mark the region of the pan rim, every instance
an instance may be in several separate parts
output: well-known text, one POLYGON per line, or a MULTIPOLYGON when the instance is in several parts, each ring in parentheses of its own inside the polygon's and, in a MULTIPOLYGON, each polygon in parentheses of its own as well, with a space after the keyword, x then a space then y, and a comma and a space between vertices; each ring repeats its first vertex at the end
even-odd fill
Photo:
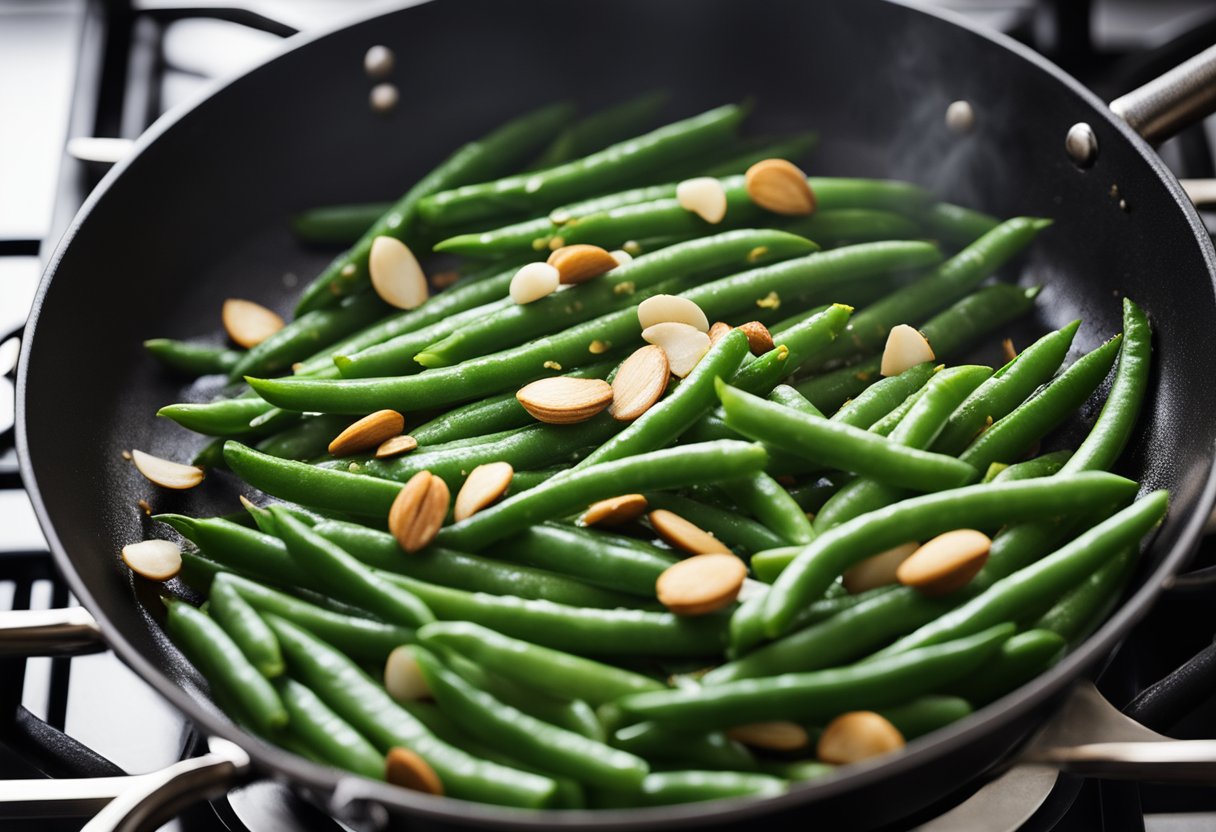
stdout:
MULTIPOLYGON (((1185 520, 1176 542, 1149 577, 1099 629, 1057 665, 1014 692, 933 735, 928 742, 913 742, 904 752, 807 784, 794 784, 786 794, 762 799, 739 799, 641 809, 529 811, 438 798, 407 791, 304 760, 267 743, 203 706, 140 653, 103 615, 97 621, 108 646, 146 682, 204 732, 233 741, 248 751, 260 772, 293 778, 301 785, 327 793, 321 800, 340 810, 338 803, 365 799, 433 819, 472 823, 489 828, 530 830, 541 824, 555 828, 618 829, 640 825, 686 826, 709 818, 721 823, 781 811, 850 792, 954 752, 974 737, 1040 708, 1113 648, 1162 590, 1163 579, 1175 573, 1197 546, 1206 518, 1216 500, 1216 463, 1214 459, 1199 498, 1200 511, 1185 520)), ((269 65, 332 34, 402 12, 430 1, 408 2, 286 40, 277 54, 241 75, 215 83, 195 99, 161 116, 137 141, 131 154, 110 170, 81 206, 48 260, 27 321, 18 370, 16 446, 26 489, 56 564, 81 603, 91 611, 101 608, 81 578, 56 532, 39 489, 26 428, 26 394, 31 345, 51 281, 74 236, 113 184, 146 148, 227 87, 246 82, 269 65)), ((1121 135, 1162 182, 1183 214, 1198 244, 1211 281, 1216 284, 1216 251, 1205 227, 1174 176, 1148 144, 1111 112, 1103 101, 1050 61, 1007 36, 986 30, 948 10, 923 8, 911 0, 880 0, 946 22, 1007 51, 1045 73, 1092 110, 1091 120, 1121 135)))

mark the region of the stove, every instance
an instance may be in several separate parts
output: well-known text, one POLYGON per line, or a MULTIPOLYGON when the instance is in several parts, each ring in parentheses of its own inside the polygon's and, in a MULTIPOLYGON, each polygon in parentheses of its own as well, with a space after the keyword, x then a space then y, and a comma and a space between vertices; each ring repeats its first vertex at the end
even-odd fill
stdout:
MULTIPOLYGON (((164 0, 0 0, 0 124, 22 129, 0 129, 0 458, 0 610, 54 609, 75 603, 56 571, 21 483, 13 442, 14 374, 22 327, 44 263, 85 196, 149 123, 166 110, 187 103, 218 78, 231 77, 276 52, 285 36, 330 25, 385 5, 373 0, 248 0, 244 3, 164 0)), ((0 779, 105 777, 152 772, 202 751, 203 740, 187 722, 109 652, 74 657, 0 658, 0 779)), ((1208 0, 1056 0, 936 0, 986 26, 997 28, 1040 50, 1109 101, 1216 41, 1216 7, 1208 0)), ((1098 684, 1109 700, 1153 728, 1179 738, 1216 738, 1216 692, 1175 671, 1197 655, 1199 663, 1216 660, 1211 613, 1216 581, 1204 568, 1216 569, 1216 538, 1201 548, 1192 576, 1181 578, 1111 659, 1098 684), (1166 705, 1143 691, 1173 672, 1166 705)), ((1020 830, 1175 832, 1216 829, 1216 789, 1090 781, 1060 775, 1050 796, 1020 830)), ((281 786, 263 781, 188 809, 164 828, 180 832, 325 832, 346 828, 281 786)), ((1161 146, 1161 154, 1199 202, 1216 201, 1216 119, 1208 119, 1161 146)), ((0 808, 0 830, 79 830, 88 817, 45 817, 47 807, 0 808)), ((890 828, 913 829, 947 807, 937 807, 890 828)), ((1216 235, 1216 211, 1200 213, 1216 235)))

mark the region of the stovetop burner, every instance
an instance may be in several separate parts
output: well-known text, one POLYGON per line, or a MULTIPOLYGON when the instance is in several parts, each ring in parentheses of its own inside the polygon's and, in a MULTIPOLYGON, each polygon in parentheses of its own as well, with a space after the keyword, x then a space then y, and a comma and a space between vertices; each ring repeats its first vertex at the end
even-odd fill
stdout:
MULTIPOLYGON (((160 113, 191 97, 215 77, 233 74, 273 53, 281 37, 369 10, 376 2, 262 0, 253 11, 231 4, 198 3, 199 9, 166 0, 60 0, 0 7, 0 123, 26 126, 23 131, 0 131, 0 173, 7 199, 0 203, 0 610, 59 608, 74 603, 55 570, 20 482, 13 442, 13 377, 22 324, 46 256, 99 176, 160 113), (15 96, 4 79, 21 78, 24 89, 15 96)), ((149 772, 200 752, 201 739, 191 726, 110 653, 70 658, 0 659, 0 779, 97 777, 149 772)), ((1216 8, 1204 0, 1083 2, 1020 0, 961 0, 949 6, 1034 45, 1109 100, 1216 41, 1216 8)), ((1216 737, 1216 699, 1206 687, 1194 685, 1171 698, 1172 707, 1188 715, 1169 724, 1137 695, 1197 654, 1211 653, 1213 582, 1202 576, 1171 590, 1113 656, 1099 684, 1107 699, 1179 739, 1216 737)), ((1020 829, 1077 832, 1081 830, 1180 832, 1216 829, 1216 790, 1092 781, 1061 775, 1048 799, 1020 829)), ((346 828, 278 783, 259 782, 187 811, 164 828, 181 832, 334 832, 346 828)), ((1216 179, 1216 120, 1210 119, 1161 146, 1162 156, 1181 179, 1216 179)), ((0 819, 0 829, 79 830, 82 818, 45 818, 32 809, 23 816, 0 819)), ((1216 541, 1209 540, 1198 557, 1199 567, 1216 564, 1216 541)), ((931 819, 944 805, 890 828, 906 829, 931 819)), ((1216 187, 1201 181, 1194 189, 1216 203, 1216 187)), ((1216 212, 1202 212, 1214 234, 1216 212)))

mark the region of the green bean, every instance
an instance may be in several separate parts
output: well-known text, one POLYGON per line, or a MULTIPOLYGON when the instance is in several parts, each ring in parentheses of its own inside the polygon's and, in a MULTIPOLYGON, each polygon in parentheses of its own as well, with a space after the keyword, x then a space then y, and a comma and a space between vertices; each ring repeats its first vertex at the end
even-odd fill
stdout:
POLYGON ((1072 456, 1072 451, 1066 449, 1041 455, 1025 461, 1006 466, 995 475, 990 481, 997 482, 1006 482, 1054 475, 1061 470, 1063 466, 1072 456))
POLYGON ((752 772, 690 770, 655 772, 647 775, 637 791, 601 791, 592 796, 592 804, 598 808, 610 808, 659 806, 727 799, 772 797, 784 793, 788 788, 787 781, 776 777, 752 772))
POLYGON ((1106 376, 1119 353, 1121 336, 1117 336, 1079 359, 1036 395, 1016 408, 985 431, 963 452, 960 458, 983 471, 994 462, 1013 462, 1026 453, 1032 444, 1066 420, 1098 387, 1106 376))
POLYGON ((773 388, 768 395, 768 400, 786 407, 823 418, 824 415, 790 385, 780 384, 773 388))
POLYGON ((1060 658, 1065 650, 1065 640, 1055 633, 1041 629, 1031 629, 1018 634, 1002 645, 1001 650, 973 675, 955 683, 951 690, 977 705, 987 704, 1010 692, 1044 672, 1060 658))
POLYGON ((639 693, 621 699, 616 704, 629 716, 687 730, 707 730, 771 720, 812 721, 829 719, 845 711, 891 707, 906 702, 909 698, 937 691, 977 669, 1016 631, 1014 625, 1006 623, 985 630, 979 634, 859 665, 760 679, 745 679, 697 689, 639 693))
POLYGON ((898 407, 927 383, 936 373, 934 362, 924 362, 908 369, 898 375, 876 381, 855 398, 848 401, 831 416, 831 420, 862 429, 868 429, 878 421, 898 407))
POLYGON ((1138 560, 1139 550, 1138 546, 1129 546, 1071 590, 1032 624, 1034 628, 1053 632, 1070 645, 1074 645, 1091 633, 1106 618, 1117 603, 1138 560))
POLYGON ((764 760, 761 764, 761 771, 794 782, 806 782, 832 775, 836 770, 836 766, 814 760, 781 761, 777 760, 764 760))
POLYGON ((494 557, 529 564, 572 576, 593 585, 621 591, 647 598, 654 598, 656 580, 663 571, 678 560, 668 552, 641 541, 558 524, 549 523, 534 526, 497 544, 494 549, 494 557))
POLYGON ((641 722, 616 730, 609 741, 614 746, 653 761, 660 761, 666 764, 689 765, 701 769, 736 771, 756 771, 757 761, 746 747, 730 738, 723 732, 687 733, 675 731, 653 722, 641 722))
POLYGON ((608 146, 627 139, 653 122, 669 96, 660 90, 634 97, 598 112, 583 117, 561 131, 529 167, 534 170, 547 168, 580 158, 608 146))
POLYGON ((612 608, 637 604, 637 598, 587 585, 560 574, 431 546, 420 552, 406 555, 392 535, 356 524, 338 521, 324 521, 314 528, 315 533, 334 543, 363 563, 381 569, 406 575, 416 579, 469 591, 547 600, 577 606, 612 608))
POLYGON ((294 460, 306 460, 315 458, 326 453, 329 443, 351 423, 348 416, 321 415, 306 416, 297 424, 276 433, 258 442, 255 448, 261 453, 280 458, 294 460))
POLYGON ((395 703, 388 694, 342 653, 285 620, 272 615, 266 617, 280 640, 292 675, 313 690, 325 704, 364 736, 382 753, 395 746, 404 746, 421 756, 437 774, 447 796, 496 804, 538 808, 552 803, 556 786, 552 779, 478 759, 436 737, 414 717, 395 703))
MULTIPOLYGON (((338 413, 362 414, 385 408, 408 411, 422 404, 438 407, 509 389, 543 374, 546 362, 572 367, 586 361, 591 345, 612 348, 635 342, 640 332, 635 310, 624 309, 575 326, 560 334, 544 337, 525 345, 451 367, 400 378, 317 380, 301 378, 249 380, 251 385, 272 404, 289 409, 338 413)), ((698 304, 710 319, 719 319, 759 301, 778 302, 781 295, 805 297, 808 293, 821 292, 870 276, 933 262, 939 256, 935 247, 916 241, 863 244, 829 251, 753 270, 698 286, 680 294, 698 304)))
MULTIPOLYGON (((1135 489, 1134 482, 1102 472, 1086 472, 1068 476, 973 486, 911 498, 843 523, 818 537, 789 562, 764 600, 766 633, 771 637, 785 633, 800 608, 819 597, 836 576, 860 560, 911 540, 923 540, 956 528, 986 528, 1016 521, 1068 515, 1078 511, 1092 511, 1131 496, 1135 489)), ((762 559, 753 558, 753 566, 760 575, 762 559)), ((765 570, 776 564, 765 564, 765 570)))
MULTIPOLYGON (((976 632, 996 620, 1032 620, 1047 611, 1055 601, 1129 546, 1135 545, 1164 517, 1168 504, 1168 492, 1161 490, 1153 492, 1089 530, 1056 552, 994 583, 981 594, 874 655, 887 656, 976 632)), ((1057 476, 1036 482, 1065 481, 1068 476, 1057 476)))
MULTIPOLYGON (((869 427, 870 432, 883 437, 889 437, 892 433, 903 421, 908 414, 924 396, 928 385, 913 393, 892 411, 869 427)), ((938 371, 942 369, 944 365, 938 365, 938 371)))
POLYGON ((230 439, 225 445, 224 458, 230 469, 248 484, 280 499, 312 506, 364 515, 386 516, 402 484, 369 476, 318 467, 295 461, 279 459, 256 451, 230 439))
POLYGON ((304 291, 296 309, 297 315, 330 305, 339 297, 365 290, 368 285, 368 259, 374 238, 386 235, 409 241, 413 238, 418 224, 420 203, 427 196, 444 189, 500 174, 519 165, 569 118, 571 107, 560 104, 543 108, 510 121, 479 140, 464 145, 420 180, 368 229, 350 249, 337 257, 304 291))
POLYGON ((438 539, 442 544, 465 550, 475 551, 542 521, 573 513, 597 501, 622 494, 681 487, 690 482, 717 482, 761 469, 768 457, 761 446, 741 442, 724 440, 656 451, 600 464, 561 475, 521 494, 509 498, 441 531, 438 539))
MULTIPOLYGON (((930 733, 967 716, 972 712, 972 707, 968 700, 958 696, 942 695, 929 695, 916 698, 902 705, 884 709, 878 712, 896 727, 905 739, 909 741, 930 733)), ((1020 638, 1022 633, 1013 636, 1000 647, 1001 652, 1007 650, 1011 644, 1020 638)), ((969 678, 982 675, 982 671, 969 678)))
POLYGON ((828 208, 797 219, 778 223, 777 227, 815 240, 825 246, 885 240, 916 239, 922 236, 915 222, 908 218, 889 211, 866 208, 828 208))
POLYGON ((759 520, 762 524, 781 538, 783 543, 795 544, 809 543, 815 534, 806 515, 784 488, 771 477, 761 472, 742 478, 722 482, 720 486, 740 508, 759 520))
POLYGON ((485 691, 479 690, 444 666, 435 655, 415 645, 412 650, 430 690, 442 709, 477 738, 541 769, 569 775, 589 784, 610 787, 627 787, 640 783, 650 768, 641 758, 576 733, 546 723, 497 699, 485 691))
POLYGON ((169 635, 213 687, 223 690, 227 697, 237 702, 254 727, 261 732, 271 732, 287 724, 288 714, 273 687, 222 628, 206 614, 181 601, 166 598, 168 613, 165 626, 169 635))
POLYGON ((807 365, 807 369, 818 370, 846 360, 855 355, 871 353, 881 348, 893 326, 931 314, 972 292, 985 278, 1024 249, 1050 221, 1026 217, 1020 217, 1006 221, 939 266, 928 275, 893 293, 855 314, 842 337, 831 347, 822 351, 807 365))
POLYGON ((923 216, 923 222, 929 235, 948 244, 960 247, 964 247, 997 227, 1001 222, 995 218, 971 209, 947 203, 937 203, 928 209, 923 216))
POLYGON ((344 204, 322 206, 305 210, 294 216, 291 221, 292 231, 298 239, 307 244, 327 245, 331 244, 348 246, 353 244, 384 214, 392 208, 392 202, 344 204))
POLYGON ((195 377, 209 374, 228 373, 242 358, 242 352, 230 349, 223 346, 161 338, 144 341, 144 347, 151 355, 163 364, 176 371, 195 377))
POLYGON ((263 676, 273 678, 282 674, 284 667, 281 651, 273 633, 250 604, 243 599, 231 581, 231 576, 220 575, 212 582, 208 598, 210 615, 220 625, 263 676))
POLYGON ((724 640, 726 620, 721 616, 680 617, 670 613, 645 611, 633 608, 605 609, 574 607, 551 602, 474 593, 428 584, 403 576, 384 573, 385 577, 421 597, 442 621, 461 620, 477 623, 497 632, 535 644, 580 655, 604 656, 612 655, 705 656, 720 651, 724 640))
POLYGON ((720 145, 734 134, 746 112, 739 106, 728 105, 665 126, 644 135, 615 144, 589 156, 542 171, 527 173, 439 192, 420 201, 419 210, 422 219, 437 228, 486 220, 514 212, 537 214, 569 201, 601 192, 607 187, 622 182, 644 180, 669 166, 697 153, 720 145))
MULTIPOLYGON (((975 292, 922 324, 920 330, 930 342, 939 360, 963 351, 982 336, 1029 311, 1039 290, 1035 288, 1029 289, 998 283, 975 292)), ((796 386, 798 390, 824 412, 831 412, 849 398, 858 395, 879 376, 880 357, 876 356, 856 364, 814 377, 796 386)))
POLYGON ((712 276, 719 277, 762 264, 779 262, 814 252, 819 247, 808 240, 781 231, 744 229, 685 242, 642 256, 619 266, 597 279, 528 304, 509 303, 494 314, 463 325, 439 341, 429 345, 415 357, 424 367, 443 367, 511 347, 541 335, 555 332, 614 310, 632 307, 664 286, 664 292, 685 289, 712 276))
POLYGON ((279 537, 284 541, 291 556, 301 567, 300 572, 307 577, 306 585, 349 603, 363 606, 389 622, 409 627, 417 627, 434 620, 434 616, 422 601, 408 592, 380 577, 352 556, 276 505, 270 508, 279 537))
POLYGON ((1041 385, 1049 380, 1064 360, 1080 322, 1074 321, 1068 325, 1039 339, 997 372, 965 401, 952 416, 934 444, 934 450, 957 455, 987 426, 1002 418, 1023 402, 1041 385))
POLYGON ((296 681, 285 678, 277 683, 276 688, 289 716, 287 731, 318 758, 337 767, 374 779, 383 779, 385 774, 385 760, 368 741, 324 703, 313 691, 296 681))
MULTIPOLYGON (((729 547, 741 549, 748 554, 787 544, 785 540, 759 523, 730 510, 706 504, 681 496, 659 492, 645 494, 650 510, 663 509, 673 512, 709 533, 729 547)), ((651 595, 655 588, 651 585, 651 595)))
POLYGON ((758 439, 776 448, 826 466, 844 469, 894 485, 923 491, 956 487, 979 475, 974 468, 953 458, 898 446, 885 439, 838 422, 806 415, 763 400, 719 382, 717 387, 726 415, 726 425, 753 439, 758 439))
POLYGON ((177 403, 164 406, 157 411, 157 416, 169 419, 188 429, 201 434, 220 437, 258 435, 250 425, 252 419, 266 412, 269 408, 266 402, 256 397, 237 397, 239 398, 222 399, 207 403, 177 403))
POLYGON ((168 525, 210 557, 241 571, 272 579, 281 578, 286 569, 290 575, 295 570, 283 542, 274 537, 223 518, 192 518, 175 514, 157 514, 152 519, 168 525))

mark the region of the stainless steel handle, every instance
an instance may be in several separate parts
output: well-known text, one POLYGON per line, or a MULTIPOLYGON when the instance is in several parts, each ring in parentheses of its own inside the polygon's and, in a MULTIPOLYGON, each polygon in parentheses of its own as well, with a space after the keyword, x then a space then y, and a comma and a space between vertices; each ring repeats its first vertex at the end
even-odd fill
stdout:
POLYGON ((1097 743, 1047 750, 1025 762, 1047 764, 1065 772, 1090 777, 1211 785, 1216 783, 1216 740, 1193 740, 1187 741, 1097 743))
POLYGON ((100 629, 91 614, 81 606, 53 610, 25 610, 0 612, 0 656, 48 656, 79 655, 104 650, 105 646, 100 629))
POLYGON ((1143 86, 1112 101, 1109 108, 1150 143, 1158 143, 1174 135, 1194 122, 1216 110, 1216 46, 1213 46, 1143 86))

